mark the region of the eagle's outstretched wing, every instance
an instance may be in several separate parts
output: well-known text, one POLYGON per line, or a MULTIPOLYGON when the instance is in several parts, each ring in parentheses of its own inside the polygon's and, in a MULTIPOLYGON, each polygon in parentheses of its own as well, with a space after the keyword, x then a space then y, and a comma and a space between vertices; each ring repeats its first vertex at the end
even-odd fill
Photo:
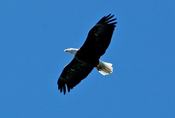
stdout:
POLYGON ((66 91, 66 87, 67 85, 67 90, 69 93, 70 89, 71 89, 79 83, 92 71, 94 67, 92 65, 78 61, 75 57, 64 69, 62 72, 62 73, 59 78, 57 84, 58 84, 58 88, 60 91, 61 92, 63 91, 65 95, 66 91))
POLYGON ((95 60, 96 59, 98 59, 104 54, 110 43, 113 33, 115 27, 117 22, 115 22, 116 18, 112 18, 115 16, 110 14, 106 16, 105 16, 89 31, 88 36, 82 47, 79 50, 77 54, 78 58, 83 58, 88 61, 89 57, 91 57, 95 60))

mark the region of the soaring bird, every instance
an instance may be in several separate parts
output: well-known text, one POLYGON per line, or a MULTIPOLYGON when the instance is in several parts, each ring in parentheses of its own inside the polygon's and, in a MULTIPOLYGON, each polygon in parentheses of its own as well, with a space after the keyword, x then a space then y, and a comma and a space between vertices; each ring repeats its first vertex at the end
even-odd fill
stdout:
POLYGON ((112 73, 113 71, 112 64, 100 60, 100 58, 105 52, 109 45, 111 41, 112 36, 116 25, 117 24, 116 19, 117 18, 112 18, 115 16, 110 14, 106 16, 105 16, 99 20, 95 26, 89 31, 87 38, 83 45, 79 49, 71 48, 65 49, 64 51, 69 53, 73 55, 74 57, 72 61, 66 66, 64 68, 59 78, 57 83, 58 85, 58 90, 59 90, 65 94, 66 92, 66 87, 67 85, 67 90, 69 93, 71 89, 72 89, 78 84, 85 78, 87 77, 89 73, 93 70, 94 66, 102 75, 107 75, 112 73))

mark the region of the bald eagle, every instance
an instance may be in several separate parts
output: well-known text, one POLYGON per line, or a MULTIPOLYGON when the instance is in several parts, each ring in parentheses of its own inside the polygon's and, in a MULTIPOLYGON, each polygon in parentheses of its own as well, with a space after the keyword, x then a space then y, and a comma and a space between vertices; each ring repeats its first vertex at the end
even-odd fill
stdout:
POLYGON ((115 22, 116 20, 116 18, 112 18, 115 16, 110 14, 106 16, 105 16, 97 22, 97 23, 89 32, 86 40, 82 46, 81 48, 77 49, 73 48, 65 49, 64 51, 69 53, 73 55, 74 57, 72 61, 64 68, 59 78, 57 83, 58 85, 58 90, 60 90, 60 92, 64 92, 65 95, 66 91, 66 85, 67 87, 67 91, 70 92, 70 90, 78 84, 85 78, 87 77, 89 73, 93 70, 94 66, 102 75, 107 75, 112 73, 113 71, 112 64, 100 60, 100 57, 104 54, 110 43, 113 33, 115 27, 117 22, 115 22))

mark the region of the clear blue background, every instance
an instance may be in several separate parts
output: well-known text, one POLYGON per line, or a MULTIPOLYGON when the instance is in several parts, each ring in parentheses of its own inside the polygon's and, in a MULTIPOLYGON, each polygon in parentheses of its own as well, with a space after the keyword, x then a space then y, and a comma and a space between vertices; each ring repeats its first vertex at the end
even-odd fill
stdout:
POLYGON ((120 1, 116 0, 90 0, 86 1, 78 0, 67 1, 55 0, 46 1, 42 0, 1 0, 0 3, 0 118, 175 118, 175 0, 124 0, 120 1), (88 31, 96 24, 98 20, 109 13, 114 14, 118 19, 118 23, 114 32, 111 44, 101 60, 113 63, 114 71, 110 76, 103 76, 94 69, 88 77, 84 80, 69 93, 65 95, 61 94, 57 89, 57 80, 61 73, 64 66, 72 60, 73 56, 63 51, 64 49, 72 47, 79 48, 84 42, 87 36, 88 31))

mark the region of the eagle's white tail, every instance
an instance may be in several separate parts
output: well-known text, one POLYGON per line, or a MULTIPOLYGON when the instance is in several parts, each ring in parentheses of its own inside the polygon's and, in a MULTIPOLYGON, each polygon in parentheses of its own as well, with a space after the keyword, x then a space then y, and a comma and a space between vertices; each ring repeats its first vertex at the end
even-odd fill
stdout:
POLYGON ((113 72, 113 68, 111 63, 104 62, 99 60, 99 63, 96 68, 102 75, 107 75, 112 73, 113 72))

